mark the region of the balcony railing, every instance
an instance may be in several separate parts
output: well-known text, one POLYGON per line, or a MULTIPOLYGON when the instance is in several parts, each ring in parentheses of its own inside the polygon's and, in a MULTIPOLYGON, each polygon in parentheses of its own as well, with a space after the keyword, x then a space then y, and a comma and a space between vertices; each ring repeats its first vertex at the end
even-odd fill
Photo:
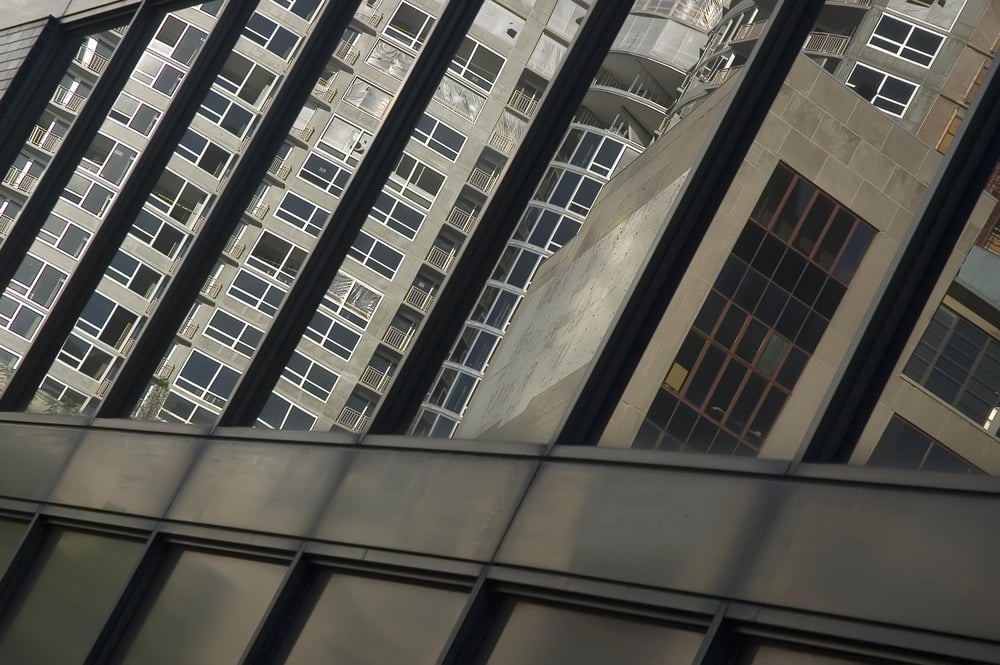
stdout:
POLYGON ((95 396, 99 398, 104 398, 110 390, 112 383, 111 379, 104 379, 101 383, 95 392, 95 396))
POLYGON ((502 153, 509 155, 513 152, 517 145, 517 139, 508 136, 499 131, 494 130, 489 139, 489 145, 495 148, 502 153))
POLYGON ((10 229, 14 223, 14 218, 10 216, 6 215, 0 215, 0 237, 6 237, 10 229))
POLYGON ((391 325, 383 336, 382 341, 387 345, 401 352, 405 351, 411 341, 413 334, 413 330, 404 331, 391 325))
POLYGON ((222 252, 236 260, 240 259, 246 249, 246 245, 240 241, 238 237, 234 235, 229 238, 222 252))
POLYGON ((333 80, 320 79, 314 87, 312 93, 315 97, 324 102, 329 103, 333 101, 338 93, 338 89, 333 84, 333 80))
POLYGON ((733 42, 749 40, 759 38, 768 22, 767 20, 763 20, 741 26, 735 31, 732 40, 733 42))
POLYGON ((169 381, 174 371, 175 367, 172 363, 168 363, 164 358, 158 365, 154 373, 154 378, 163 381, 169 381))
POLYGON ((127 29, 128 25, 121 25, 123 26, 118 26, 111 29, 111 32, 118 34, 119 36, 123 36, 127 29))
POLYGON ((742 70, 742 65, 734 67, 726 69, 718 70, 710 76, 706 82, 710 85, 715 86, 720 86, 731 78, 738 74, 742 70))
POLYGON ((457 207, 453 207, 446 217, 446 222, 466 234, 474 225, 477 219, 474 214, 457 207))
POLYGON ((497 180, 497 173, 486 171, 478 167, 474 167, 467 180, 469 184, 483 192, 489 194, 492 190, 497 180))
POLYGON ((446 274, 449 269, 455 256, 454 252, 447 252, 436 246, 432 246, 426 258, 426 262, 436 267, 446 274))
POLYGON ((218 297, 223 286, 223 282, 221 276, 217 277, 211 278, 205 282, 200 291, 201 294, 213 300, 218 297))
POLYGON ((299 140, 305 143, 309 142, 315 132, 315 127, 308 125, 297 127, 293 126, 289 132, 290 136, 299 140))
POLYGON ((77 53, 74 61, 85 68, 97 74, 102 74, 105 70, 109 62, 108 58, 99 55, 93 52, 82 49, 77 53))
POLYGON ((37 183, 38 178, 14 167, 11 167, 8 171, 3 180, 4 185, 25 193, 30 193, 34 188, 37 183))
POLYGON ((191 341, 199 329, 199 325, 192 322, 189 316, 182 324, 178 332, 178 336, 186 340, 191 341))
POLYGON ((54 153, 58 147, 62 138, 40 126, 35 125, 27 141, 31 144, 50 154, 54 153))
POLYGON ((259 196, 258 196, 251 199, 246 209, 247 214, 256 219, 263 220, 269 211, 269 205, 263 202, 259 196))
POLYGON ((60 85, 52 99, 52 103, 65 108, 75 113, 80 109, 87 98, 72 91, 60 85))
POLYGON ((598 73, 594 80, 594 85, 620 90, 647 100, 660 106, 669 106, 670 100, 666 95, 651 88, 652 83, 642 74, 636 75, 631 82, 627 83, 621 81, 607 71, 602 69, 598 73))
POLYGON ((849 5, 858 7, 859 8, 867 8, 871 7, 872 0, 826 0, 831 4, 849 5))
POLYGON ((530 96, 519 90, 515 90, 508 101, 508 106, 514 110, 526 116, 532 116, 537 108, 538 101, 534 96, 530 96))
POLYGON ((432 295, 424 291, 415 286, 411 286, 404 298, 405 302, 419 310, 426 312, 432 300, 432 295))
POLYGON ((363 372, 359 380, 360 383, 378 393, 382 393, 388 385, 391 378, 390 374, 381 371, 369 365, 363 372))
POLYGON ((361 9, 355 14, 355 18, 361 23, 368 26, 373 29, 378 29, 384 17, 383 13, 369 10, 361 9))
POLYGON ((276 178, 282 181, 286 180, 290 174, 291 168, 287 161, 279 157, 275 157, 267 170, 267 172, 276 178))
POLYGON ((360 432, 368 425, 369 417, 345 406, 337 417, 336 422, 347 429, 356 432, 360 432))
POLYGON ((824 55, 841 56, 845 53, 850 40, 848 36, 826 33, 815 32, 810 34, 805 43, 803 51, 808 53, 824 55))
POLYGON ((341 39, 335 52, 335 56, 349 65, 354 65, 361 53, 349 43, 341 39))

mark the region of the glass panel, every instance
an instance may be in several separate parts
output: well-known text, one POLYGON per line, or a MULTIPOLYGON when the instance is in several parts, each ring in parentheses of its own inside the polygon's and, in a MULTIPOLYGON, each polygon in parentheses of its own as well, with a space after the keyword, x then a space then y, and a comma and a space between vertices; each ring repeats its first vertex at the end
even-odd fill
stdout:
POLYGON ((21 583, 16 597, 0 622, 0 661, 14 663, 76 664, 83 663, 144 549, 141 542, 55 528, 49 534, 31 571, 21 583))
POLYGON ((16 552, 27 529, 28 523, 4 519, 0 519, 0 576, 2 576, 8 564, 16 552))
POLYGON ((379 665, 385 663, 431 664, 436 662, 465 604, 466 597, 463 593, 369 578, 348 576, 324 571, 310 592, 308 615, 282 663, 289 665, 304 665, 321 662, 348 663, 355 665, 379 665))
POLYGON ((488 657, 481 661, 488 665, 549 665, 553 663, 573 663, 577 665, 603 665, 607 663, 628 663, 632 665, 659 665, 666 663, 681 665, 692 662, 702 640, 702 633, 625 618, 594 614, 523 602, 515 605, 488 657))
POLYGON ((160 590, 148 599, 146 607, 138 613, 118 662, 124 665, 163 665, 179 663, 236 663, 245 649, 280 583, 287 568, 283 565, 197 551, 184 550, 175 552, 163 574, 160 590))
POLYGON ((741 665, 855 665, 865 661, 855 660, 833 655, 794 650, 767 645, 757 645, 750 648, 740 661, 741 665))

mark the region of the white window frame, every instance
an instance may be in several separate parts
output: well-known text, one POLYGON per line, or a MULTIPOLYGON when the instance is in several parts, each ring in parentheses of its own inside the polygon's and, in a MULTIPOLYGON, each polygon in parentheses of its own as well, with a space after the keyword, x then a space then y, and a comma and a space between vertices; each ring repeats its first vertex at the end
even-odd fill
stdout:
POLYGON ((887 53, 927 69, 931 67, 945 41, 945 36, 917 25, 899 16, 883 12, 867 43, 870 48, 887 53), (904 40, 900 42, 878 33, 879 28, 888 19, 909 26, 909 32, 904 40), (919 32, 931 35, 940 40, 937 47, 933 53, 918 50, 907 45, 911 38, 919 32), (925 63, 904 55, 908 50, 930 59, 925 63), (888 45, 877 45, 872 42, 878 39, 888 45))
MULTIPOLYGON (((919 89, 919 85, 870 66, 864 63, 857 62, 848 77, 848 81, 859 68, 867 69, 882 76, 882 80, 870 102, 875 107, 891 116, 898 117, 903 117, 916 94, 919 89), (905 104, 890 97, 883 96, 880 94, 886 82, 891 79, 901 82, 913 87, 913 89, 905 104), (876 103, 879 99, 886 100, 894 104, 898 104, 903 106, 902 111, 898 113, 884 108, 876 103)), ((848 82, 847 86, 853 89, 856 87, 848 82)))
POLYGON ((349 250, 348 256, 370 270, 391 281, 401 265, 404 257, 404 253, 372 235, 361 230, 349 250), (372 256, 376 249, 381 247, 387 248, 399 256, 399 258, 394 267, 384 263, 372 256), (370 239, 371 243, 370 249, 364 250, 356 246, 359 240, 364 242, 370 239), (374 267, 370 263, 383 268, 385 272, 374 267))
POLYGON ((238 317, 222 309, 217 309, 209 322, 205 325, 204 335, 246 357, 250 357, 256 349, 264 335, 264 331, 244 321, 238 317), (222 319, 229 319, 228 323, 234 322, 239 329, 235 336, 230 332, 217 326, 223 325, 222 319))
POLYGON ((328 400, 340 378, 339 374, 330 370, 297 349, 281 374, 282 379, 297 387, 302 389, 323 402, 328 400), (333 382, 329 389, 313 380, 315 373, 326 373, 333 377, 333 382), (291 366, 292 359, 305 365, 304 371, 300 372, 291 366))

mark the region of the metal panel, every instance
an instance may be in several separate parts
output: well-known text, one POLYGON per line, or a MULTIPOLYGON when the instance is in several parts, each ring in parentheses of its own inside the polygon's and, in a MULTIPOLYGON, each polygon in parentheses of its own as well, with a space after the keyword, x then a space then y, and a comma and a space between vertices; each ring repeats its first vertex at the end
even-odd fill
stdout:
POLYGON ((63 467, 73 445, 81 434, 81 430, 72 428, 39 427, 4 424, 0 438, 0 486, 0 494, 23 499, 42 500, 46 498, 59 471, 63 467))
POLYGON ((85 436, 53 490, 51 500, 62 504, 154 517, 162 516, 190 464, 198 445, 199 439, 133 432, 91 430, 85 436))
POLYGON ((3 573, 14 554, 17 550, 27 530, 28 522, 4 519, 0 519, 0 577, 2 577, 3 573))
POLYGON ((492 555, 534 465, 531 461, 494 459, 446 454, 402 451, 359 450, 318 527, 316 537, 346 543, 485 561, 492 555))
POLYGON ((343 449, 330 447, 247 441, 217 440, 211 443, 203 456, 199 459, 169 512, 169 519, 293 535, 303 536, 314 521, 331 484, 340 474, 346 454, 343 449))

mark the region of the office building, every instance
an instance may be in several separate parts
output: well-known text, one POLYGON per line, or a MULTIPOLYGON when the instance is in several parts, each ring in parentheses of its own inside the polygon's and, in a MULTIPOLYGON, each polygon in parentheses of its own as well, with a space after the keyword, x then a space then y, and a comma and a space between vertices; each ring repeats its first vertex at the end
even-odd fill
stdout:
POLYGON ((1000 78, 986 63, 999 30, 997 2, 638 2, 539 0, 464 1, 39 2, 4 19, 0 59, 4 232, 0 253, 7 379, 0 400, 0 661, 22 663, 181 663, 708 664, 998 663, 996 576, 998 320, 995 166, 1000 155, 1000 78), (937 10, 958 13, 902 115, 848 73, 886 55, 878 70, 902 78, 912 62, 867 44, 887 17, 932 31, 937 10), (733 17, 754 34, 737 71, 694 102, 700 60, 745 47, 712 45, 733 17), (801 48, 818 30, 832 36, 832 14, 851 21, 843 57, 801 48), (541 232, 557 215, 576 238, 541 232), (477 322, 477 301, 508 318, 477 322), (475 395, 442 372, 473 377, 475 395))

